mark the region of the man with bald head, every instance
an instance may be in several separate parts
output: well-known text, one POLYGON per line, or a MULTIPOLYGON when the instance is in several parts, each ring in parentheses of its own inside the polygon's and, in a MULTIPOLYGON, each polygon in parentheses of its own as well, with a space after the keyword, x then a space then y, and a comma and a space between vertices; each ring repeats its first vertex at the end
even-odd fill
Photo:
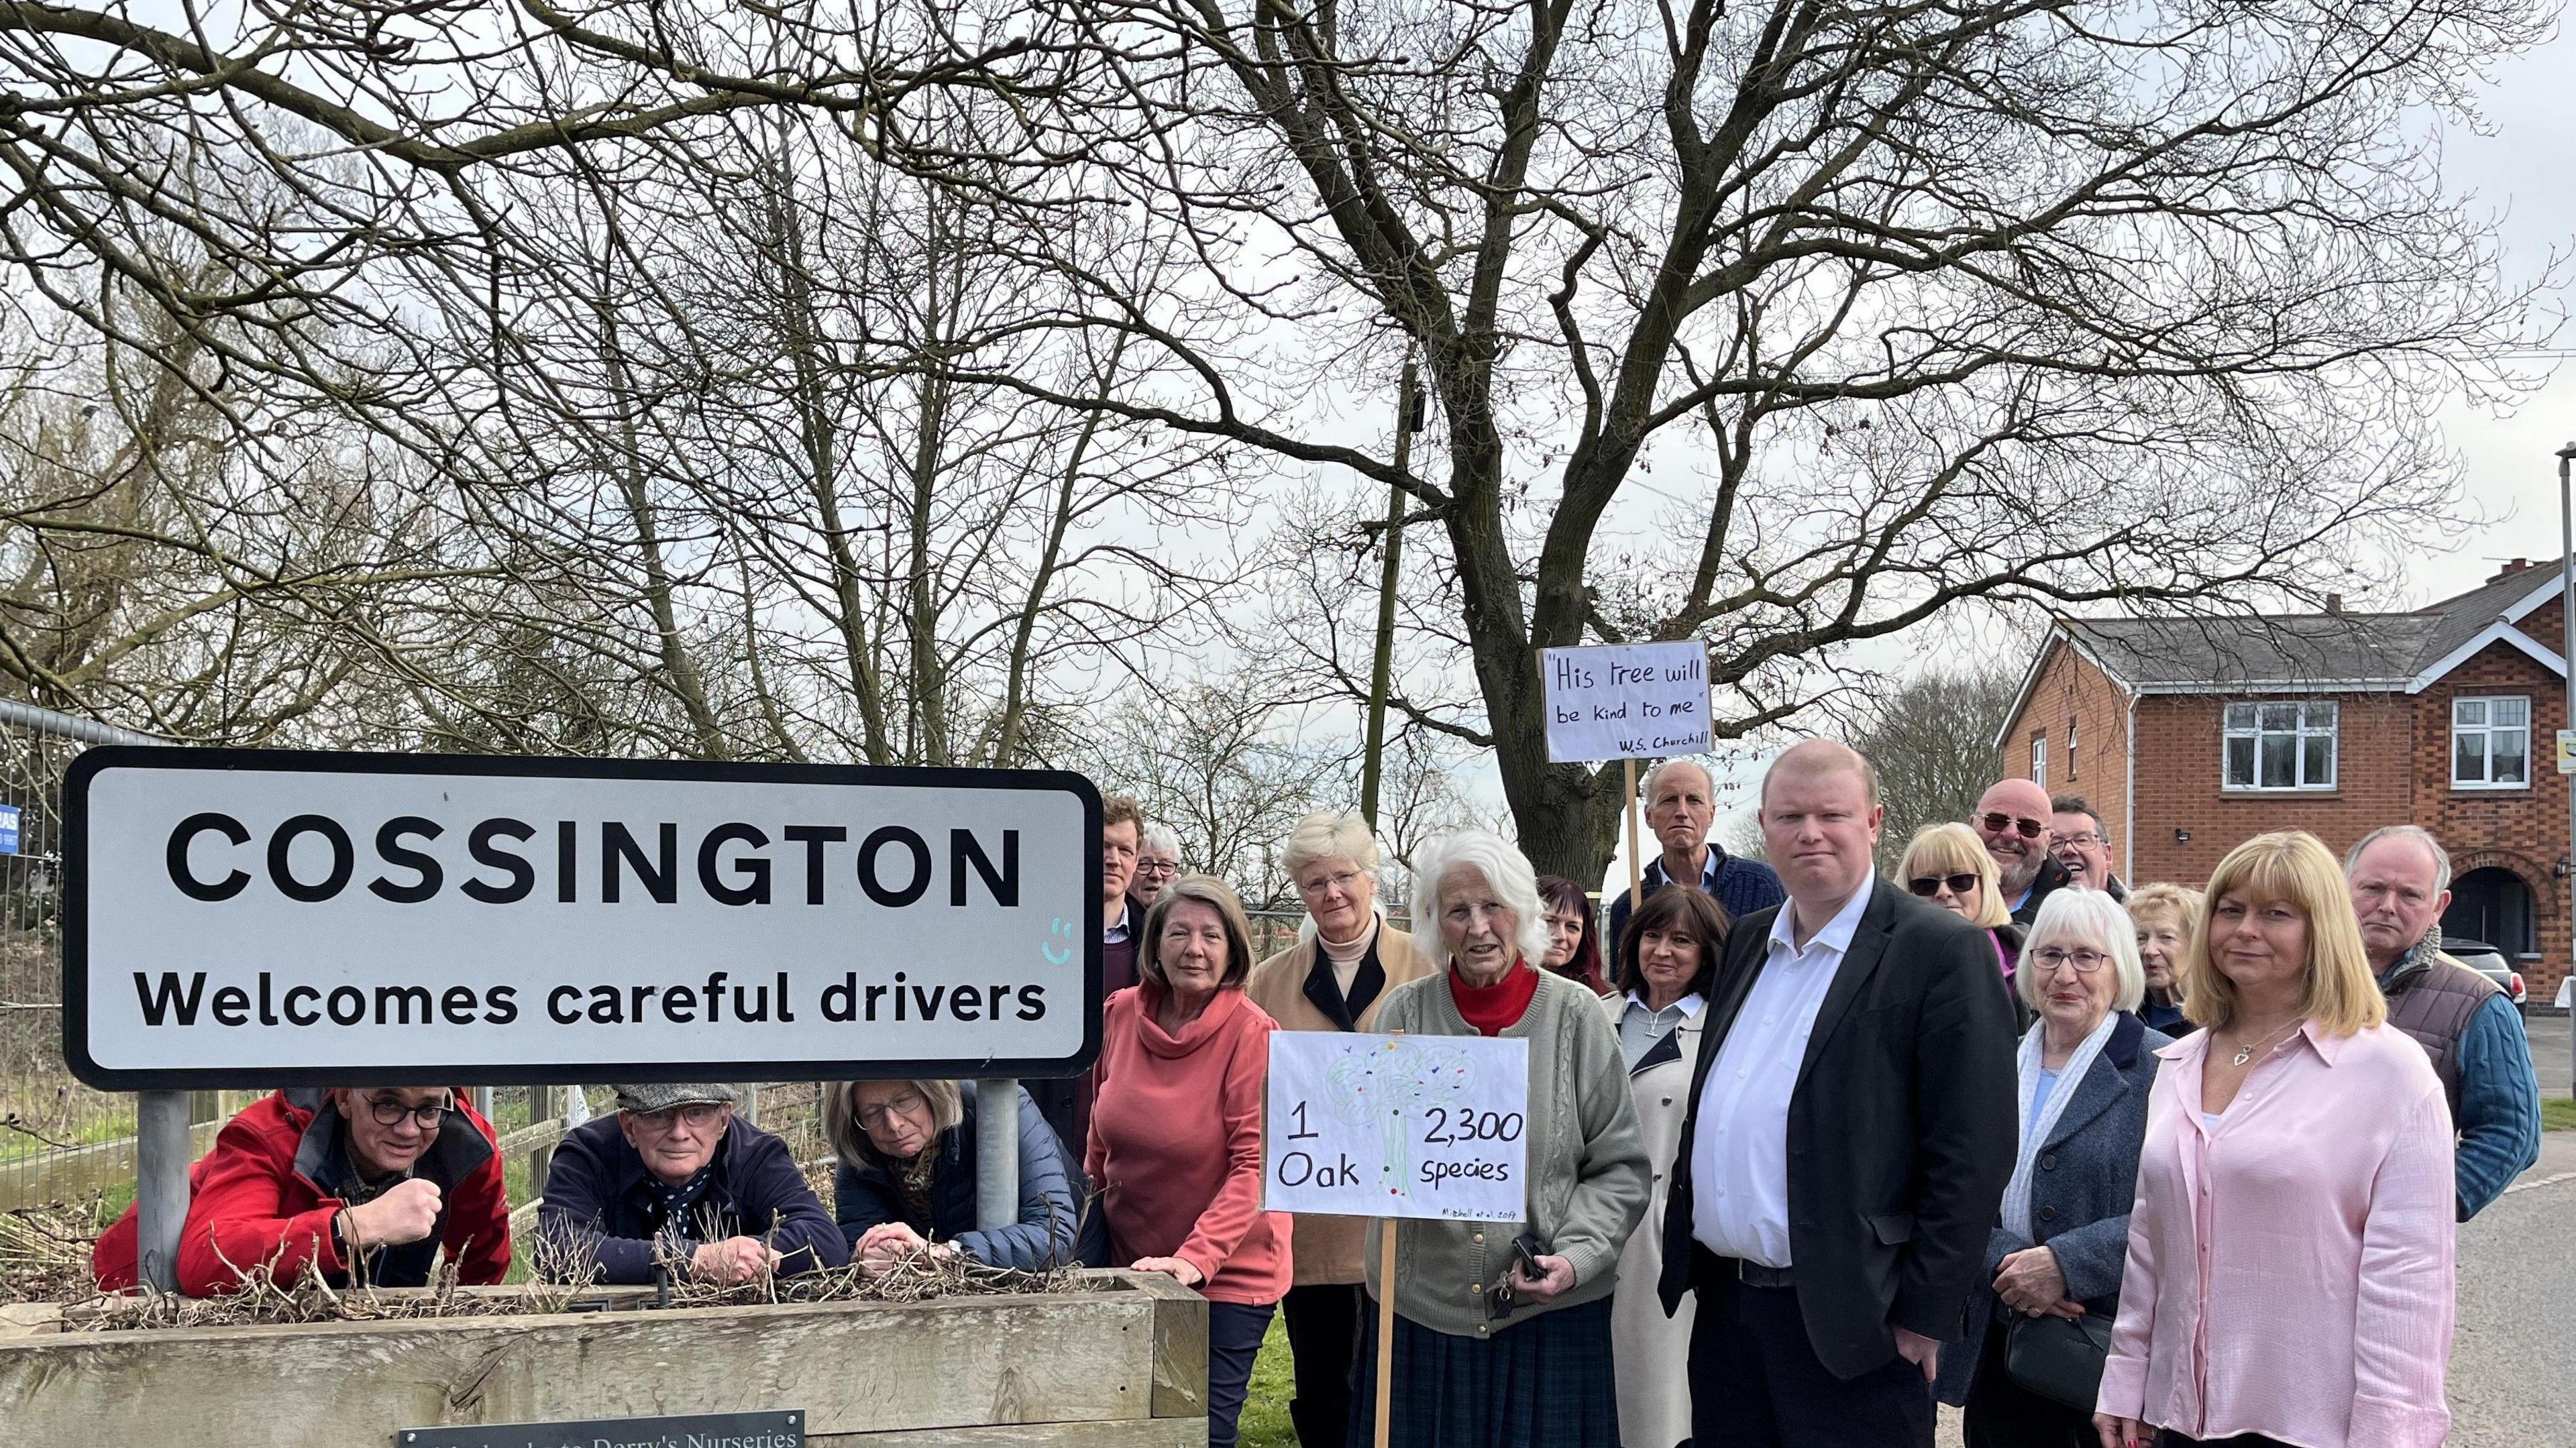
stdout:
POLYGON ((1996 863, 2001 876, 2000 893, 2016 924, 2027 929, 2047 894, 2070 883, 2070 876, 2051 854, 2053 803, 2045 788, 2028 779, 2009 778, 1995 782, 1984 792, 1968 821, 1996 863))
MULTIPOLYGON (((1660 846, 1659 856, 1643 865, 1638 899, 1650 897, 1667 882, 1682 881, 1717 899, 1732 919, 1779 904, 1785 896, 1777 873, 1761 862, 1733 857, 1708 838, 1715 817, 1713 781, 1708 771, 1696 762, 1678 758, 1661 761, 1647 772, 1643 787, 1645 821, 1660 846)), ((1605 954, 1615 954, 1635 902, 1625 891, 1611 905, 1605 954)))
POLYGON ((1871 863, 1883 819, 1875 771, 1860 754, 1833 740, 1807 740, 1778 757, 1764 779, 1760 806, 1766 853, 1785 886, 1786 903, 1733 922, 1704 1022, 1670 1188, 1659 1291, 1668 1313, 1696 1294, 1690 1351, 1694 1448, 1931 1448, 1939 1348, 1969 1336, 1965 1311, 2015 1158, 2017 1127, 2013 1018, 1986 933, 1876 877, 1871 863))

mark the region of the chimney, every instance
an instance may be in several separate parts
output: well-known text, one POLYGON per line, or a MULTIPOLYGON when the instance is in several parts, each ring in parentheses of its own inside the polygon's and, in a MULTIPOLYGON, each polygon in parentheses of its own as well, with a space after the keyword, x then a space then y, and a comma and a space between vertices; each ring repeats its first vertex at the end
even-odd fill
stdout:
POLYGON ((2333 616, 2340 616, 2344 613, 2343 602, 2343 596, 2338 592, 2331 592, 2326 595, 2324 606, 2326 614, 2333 616))
POLYGON ((2534 567, 2533 563, 2525 558, 2513 558, 2506 562, 2502 568, 2488 579, 2487 583, 2495 583, 2534 567))

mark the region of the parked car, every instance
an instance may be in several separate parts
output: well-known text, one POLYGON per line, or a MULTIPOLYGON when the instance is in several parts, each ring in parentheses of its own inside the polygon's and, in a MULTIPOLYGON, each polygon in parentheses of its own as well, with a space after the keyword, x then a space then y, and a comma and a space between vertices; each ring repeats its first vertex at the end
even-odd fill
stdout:
POLYGON ((2525 983, 2519 972, 2512 969, 2503 953, 2495 946, 2478 940, 2445 936, 2442 942, 2443 951, 2496 983, 2519 1010, 2528 1004, 2525 983))

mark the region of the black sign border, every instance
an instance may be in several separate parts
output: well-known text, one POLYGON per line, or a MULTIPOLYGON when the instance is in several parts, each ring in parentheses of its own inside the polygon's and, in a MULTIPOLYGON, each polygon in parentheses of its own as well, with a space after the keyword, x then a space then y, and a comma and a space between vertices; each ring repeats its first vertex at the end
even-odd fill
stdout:
POLYGON ((1045 1078, 1079 1076, 1101 1050, 1104 910, 1096 889, 1086 894, 1081 1045, 1067 1058, 743 1061, 500 1065, 496 1064, 126 1070, 101 1067, 89 1052, 88 869, 89 787, 97 776, 112 769, 166 769, 808 784, 948 789, 1054 790, 1073 793, 1084 807, 1083 879, 1100 880, 1102 796, 1086 775, 1058 770, 680 761, 107 745, 90 748, 72 760, 63 783, 64 906, 61 926, 63 1051, 73 1075, 94 1089, 113 1091, 263 1089, 291 1086, 484 1085, 556 1085, 575 1073, 589 1081, 636 1082, 893 1078, 1045 1078))

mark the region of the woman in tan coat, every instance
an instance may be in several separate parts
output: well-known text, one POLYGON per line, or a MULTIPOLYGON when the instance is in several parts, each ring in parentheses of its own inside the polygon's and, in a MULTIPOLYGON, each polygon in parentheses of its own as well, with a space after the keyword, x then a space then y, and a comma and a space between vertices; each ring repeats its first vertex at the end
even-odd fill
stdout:
POLYGON ((1631 1235, 1621 1256, 1612 1312, 1621 1448, 1672 1448, 1692 1436, 1687 1354, 1696 1305, 1688 1295, 1669 1318, 1656 1294, 1662 1263, 1661 1224, 1699 1044, 1699 1035, 1729 921, 1715 899, 1690 886, 1668 884, 1658 889, 1634 915, 1617 947, 1613 992, 1600 1002, 1617 1032, 1652 1173, 1645 1225, 1631 1235))
MULTIPOLYGON (((1389 991, 1431 972, 1406 933, 1386 926, 1373 900, 1381 856, 1364 819, 1359 814, 1323 812, 1302 818, 1287 840, 1283 862, 1308 912, 1299 943, 1261 962, 1251 977, 1248 995, 1286 1031, 1370 1031, 1389 991)), ((1300 1214, 1293 1219, 1294 1282, 1282 1304, 1296 1372, 1291 1415, 1302 1448, 1341 1448, 1350 1415, 1350 1384, 1362 1314, 1365 1218, 1300 1214)))

